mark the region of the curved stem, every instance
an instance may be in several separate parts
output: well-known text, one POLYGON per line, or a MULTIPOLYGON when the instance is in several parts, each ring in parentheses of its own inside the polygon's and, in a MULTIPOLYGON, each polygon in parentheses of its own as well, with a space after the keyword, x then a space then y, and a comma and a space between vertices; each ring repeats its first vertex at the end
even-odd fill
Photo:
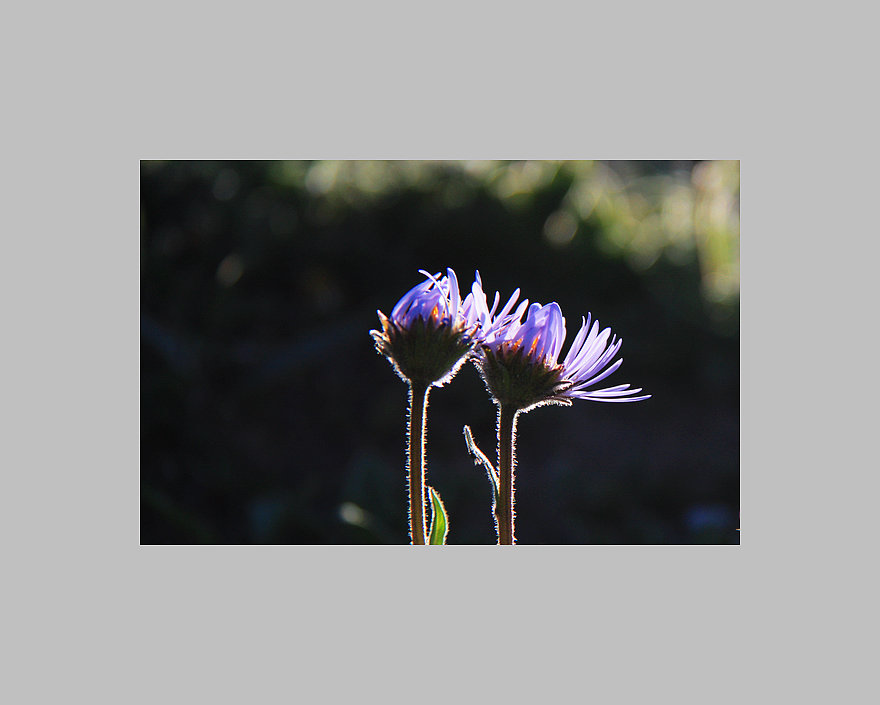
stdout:
POLYGON ((426 530, 425 525, 425 456, 427 405, 430 386, 422 383, 410 382, 409 399, 407 460, 409 491, 409 521, 412 545, 425 545, 426 530))
POLYGON ((518 409, 501 404, 499 408, 497 425, 498 447, 499 496, 496 506, 496 524, 499 545, 511 545, 515 544, 514 533, 514 480, 515 458, 515 432, 518 409))

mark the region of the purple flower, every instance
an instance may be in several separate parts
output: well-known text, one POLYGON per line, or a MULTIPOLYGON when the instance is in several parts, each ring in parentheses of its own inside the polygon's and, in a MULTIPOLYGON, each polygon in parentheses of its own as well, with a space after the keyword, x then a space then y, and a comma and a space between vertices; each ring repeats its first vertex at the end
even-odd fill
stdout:
POLYGON ((517 314, 489 324, 493 333, 482 341, 482 354, 478 363, 490 391, 497 402, 525 410, 547 403, 570 404, 572 399, 612 402, 628 402, 646 400, 650 395, 634 396, 643 390, 624 384, 595 390, 596 385, 617 370, 623 362, 622 358, 612 362, 623 343, 607 328, 600 331, 599 324, 588 315, 563 360, 558 361, 566 335, 565 320, 558 304, 554 302, 544 306, 534 302, 529 308, 526 318, 522 320, 522 305, 517 310, 517 314))
POLYGON ((425 385, 441 386, 452 378, 473 348, 476 341, 472 334, 475 328, 472 306, 465 307, 460 297, 458 279, 450 267, 446 276, 432 275, 422 270, 427 279, 407 292, 392 309, 390 317, 386 317, 381 311, 377 311, 382 327, 382 331, 370 330, 378 352, 387 358, 399 376, 409 383, 415 382, 425 385))

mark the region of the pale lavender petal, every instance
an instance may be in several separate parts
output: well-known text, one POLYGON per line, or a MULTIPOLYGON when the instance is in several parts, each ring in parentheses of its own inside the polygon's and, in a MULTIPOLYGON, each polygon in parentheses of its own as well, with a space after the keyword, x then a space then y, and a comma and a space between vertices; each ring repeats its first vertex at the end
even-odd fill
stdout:
POLYGON ((449 284, 450 298, 452 312, 459 312, 461 303, 457 278, 454 271, 448 267, 447 272, 448 280, 449 284))
MULTIPOLYGON (((503 320, 507 316, 509 311, 513 306, 518 298, 521 290, 517 288, 508 301, 499 313, 496 319, 503 320)), ((496 292, 496 296, 495 305, 493 305, 492 312, 490 312, 490 316, 493 314, 498 302, 498 292, 496 292)))
POLYGON ((594 385, 607 377, 619 368, 623 362, 623 358, 619 358, 614 364, 610 366, 601 373, 591 378, 586 378, 586 376, 579 377, 584 381, 579 382, 576 386, 579 389, 594 385))
POLYGON ((636 394, 641 391, 641 388, 634 388, 621 390, 611 391, 612 387, 608 389, 598 390, 587 392, 589 394, 594 396, 609 397, 613 397, 630 396, 636 394))
POLYGON ((560 307, 556 302, 552 302, 549 306, 549 325, 546 327, 550 334, 548 343, 547 360, 547 364, 554 366, 560 352, 566 336, 565 320, 560 307))
POLYGON ((631 385, 627 384, 623 384, 612 387, 606 388, 599 390, 586 390, 583 383, 571 388, 576 391, 582 391, 589 394, 601 392, 614 392, 619 391, 626 390, 630 389, 631 385))
MULTIPOLYGON (((581 379, 587 380, 597 373, 611 361, 616 355, 622 344, 622 339, 603 350, 596 359, 591 361, 571 373, 581 379)), ((602 350, 602 348, 596 348, 596 352, 602 350)))
MULTIPOLYGON (((437 289, 437 291, 442 293, 444 289, 438 279, 441 275, 439 272, 433 276, 423 270, 419 271, 429 277, 433 282, 437 289)), ((451 316, 449 304, 445 296, 441 298, 447 316, 451 316)), ((429 311, 433 309, 435 305, 441 301, 438 300, 442 297, 437 297, 437 300, 430 306, 429 311)), ((427 307, 429 301, 424 301, 424 307, 427 307)))
MULTIPOLYGON (((496 291, 494 299, 492 308, 487 313, 487 318, 492 318, 500 300, 500 294, 496 291)), ((484 294, 484 298, 487 302, 487 300, 484 294)), ((488 309, 488 303, 487 306, 488 309)))
POLYGON ((635 397, 612 397, 614 398, 598 396, 594 394, 584 393, 574 395, 576 398, 593 401, 610 402, 620 403, 629 402, 635 402, 645 400, 651 398, 652 395, 646 395, 635 397))
POLYGON ((513 324, 514 323, 518 324, 521 320, 525 312, 529 305, 529 299, 524 299, 517 307, 513 314, 510 314, 509 319, 509 323, 513 324))
POLYGON ((406 312, 416 298, 422 295, 430 286, 430 282, 422 282, 414 287, 404 295, 394 307, 391 314, 391 318, 396 320, 398 317, 406 312))
POLYGON ((582 325, 570 347, 563 364, 567 368, 571 366, 571 365, 577 357, 583 342, 589 330, 589 325, 588 321, 582 317, 582 325))
POLYGON ((570 364, 565 365, 575 371, 589 365, 594 358, 594 351, 599 333, 599 323, 597 319, 593 324, 587 337, 575 355, 570 364))
MULTIPOLYGON (((611 333, 610 329, 606 329, 597 337, 593 337, 591 332, 592 341, 588 340, 581 352, 572 363, 569 372, 574 377, 582 378, 593 373, 594 370, 602 364, 603 356, 606 352, 606 348, 609 337, 611 333)), ((594 324, 594 331, 596 328, 596 324, 594 324)))

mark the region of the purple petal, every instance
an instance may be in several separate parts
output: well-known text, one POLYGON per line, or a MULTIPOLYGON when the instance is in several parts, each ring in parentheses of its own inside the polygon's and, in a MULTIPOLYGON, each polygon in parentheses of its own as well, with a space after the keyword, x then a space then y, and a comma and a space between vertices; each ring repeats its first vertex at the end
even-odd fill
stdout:
POLYGON ((591 378, 587 378, 585 376, 575 385, 579 389, 594 385, 609 376, 619 368, 623 362, 623 358, 621 358, 612 365, 599 374, 591 378))

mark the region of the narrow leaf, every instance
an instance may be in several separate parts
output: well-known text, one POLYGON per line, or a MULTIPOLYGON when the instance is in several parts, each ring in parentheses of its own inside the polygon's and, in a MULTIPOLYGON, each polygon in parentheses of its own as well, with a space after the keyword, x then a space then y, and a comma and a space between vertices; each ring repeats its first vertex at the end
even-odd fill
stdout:
POLYGON ((463 431, 468 451, 473 456, 475 465, 482 464, 486 470, 493 487, 494 498, 497 502, 499 491, 499 479, 498 474, 494 466, 485 454, 477 447, 472 436, 469 426, 465 425, 463 431))
POLYGON ((429 545, 445 545, 448 528, 448 519, 444 505, 439 495, 431 486, 427 486, 431 499, 432 517, 429 538, 429 545))

